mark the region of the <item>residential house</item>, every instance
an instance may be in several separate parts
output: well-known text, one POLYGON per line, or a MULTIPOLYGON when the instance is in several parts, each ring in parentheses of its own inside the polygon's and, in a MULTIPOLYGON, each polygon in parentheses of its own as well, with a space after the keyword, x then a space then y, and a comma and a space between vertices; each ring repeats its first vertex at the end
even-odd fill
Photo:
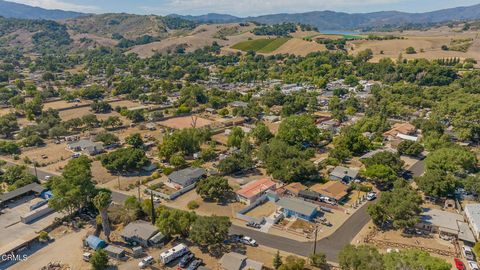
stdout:
POLYGON ((329 176, 330 180, 343 181, 341 182, 348 183, 355 180, 356 180, 359 173, 359 169, 355 168, 347 168, 342 166, 338 166, 333 169, 329 176))
POLYGON ((404 123, 395 123, 391 129, 383 133, 383 135, 388 138, 386 139, 393 140, 397 138, 408 140, 417 141, 418 137, 414 136, 416 134, 416 130, 415 126, 407 122, 404 123))
POLYGON ((244 203, 248 205, 254 202, 268 191, 270 190, 274 191, 276 187, 276 183, 269 179, 266 178, 258 180, 252 181, 246 184, 236 191, 237 200, 244 203))
POLYGON ((67 144, 67 148, 72 151, 77 152, 82 152, 88 155, 93 156, 101 153, 104 152, 104 148, 102 143, 98 142, 93 142, 92 140, 88 139, 83 139, 78 141, 68 142, 67 144))
POLYGON ((468 242, 475 242, 475 238, 472 232, 464 221, 464 217, 462 215, 437 209, 426 208, 421 215, 421 221, 415 227, 428 231, 432 233, 436 233, 447 236, 452 236, 461 240, 468 242))
POLYGON ((261 270, 263 267, 263 263, 249 259, 248 258, 247 256, 234 252, 228 252, 230 253, 225 253, 222 257, 219 262, 220 264, 220 268, 226 270, 261 270))
POLYGON ((109 256, 115 259, 119 260, 125 258, 126 258, 126 252, 123 248, 113 245, 110 244, 103 249, 106 253, 109 256))
POLYGON ((308 189, 306 186, 298 182, 293 182, 282 187, 283 191, 284 189, 284 194, 294 196, 298 196, 300 191, 308 189))
POLYGON ((476 239, 480 241, 480 204, 467 204, 464 209, 464 211, 465 217, 470 227, 473 232, 476 239))
POLYGON ((303 200, 298 198, 288 197, 282 197, 275 203, 279 206, 286 217, 294 217, 302 219, 309 221, 313 220, 318 214, 318 210, 317 205, 303 200))
POLYGON ((349 193, 349 187, 341 182, 339 181, 329 181, 323 184, 316 184, 311 187, 310 186, 310 191, 316 192, 322 196, 328 197, 330 199, 336 201, 334 202, 338 202, 345 198, 349 193))
POLYGON ((165 242, 166 238, 155 226, 147 222, 143 221, 135 221, 128 224, 123 230, 120 235, 123 239, 125 241, 130 244, 135 245, 140 245, 144 247, 155 246, 161 246, 165 242))
POLYGON ((194 184, 206 176, 207 174, 206 170, 202 168, 194 168, 190 167, 185 169, 179 170, 172 173, 168 176, 168 181, 173 184, 177 187, 180 188, 184 188, 193 184, 194 184))

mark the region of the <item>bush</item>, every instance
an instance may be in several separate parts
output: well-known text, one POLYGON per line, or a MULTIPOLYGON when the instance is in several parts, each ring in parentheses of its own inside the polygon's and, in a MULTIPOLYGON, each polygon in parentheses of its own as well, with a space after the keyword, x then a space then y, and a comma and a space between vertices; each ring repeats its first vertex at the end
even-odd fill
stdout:
POLYGON ((199 205, 196 201, 192 200, 193 201, 189 201, 187 205, 187 207, 189 210, 193 210, 198 208, 199 206, 199 205))
POLYGON ((407 48, 406 49, 406 54, 416 54, 416 52, 414 48, 413 47, 409 47, 407 48))

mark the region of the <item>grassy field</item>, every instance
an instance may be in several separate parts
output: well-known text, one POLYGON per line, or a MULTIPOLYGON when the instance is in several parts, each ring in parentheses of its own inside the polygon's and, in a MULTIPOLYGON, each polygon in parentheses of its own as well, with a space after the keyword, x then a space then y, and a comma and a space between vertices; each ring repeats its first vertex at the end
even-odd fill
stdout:
POLYGON ((236 49, 244 51, 253 51, 261 53, 270 53, 274 51, 287 42, 290 38, 277 38, 273 39, 260 39, 244 41, 236 44, 231 47, 234 49, 236 49))

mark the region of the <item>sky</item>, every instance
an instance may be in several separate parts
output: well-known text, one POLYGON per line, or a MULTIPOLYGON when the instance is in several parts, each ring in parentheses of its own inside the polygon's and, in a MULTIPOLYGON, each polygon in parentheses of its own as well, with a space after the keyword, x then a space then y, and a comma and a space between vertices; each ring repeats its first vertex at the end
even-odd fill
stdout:
POLYGON ((199 15, 209 13, 221 13, 244 17, 278 13, 294 13, 312 11, 332 10, 353 13, 373 12, 377 11, 392 10, 411 12, 423 12, 468 5, 480 4, 480 0, 6 0, 14 2, 51 9, 59 9, 93 13, 122 12, 137 14, 147 14, 166 15, 174 13, 184 15, 199 15))

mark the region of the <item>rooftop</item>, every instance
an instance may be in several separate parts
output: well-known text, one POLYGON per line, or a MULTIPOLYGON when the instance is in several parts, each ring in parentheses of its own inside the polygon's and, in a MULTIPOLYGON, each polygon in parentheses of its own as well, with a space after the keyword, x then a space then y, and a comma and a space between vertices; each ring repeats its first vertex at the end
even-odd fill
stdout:
POLYGON ((399 133, 409 135, 407 134, 411 134, 416 131, 416 130, 415 126, 407 122, 403 123, 395 123, 391 129, 385 132, 384 131, 384 136, 397 136, 399 133))
POLYGON ((284 197, 277 201, 277 205, 279 205, 279 206, 295 212, 306 216, 310 216, 316 211, 317 207, 318 206, 314 204, 297 198, 284 197))
POLYGON ((478 231, 480 231, 480 204, 467 204, 465 207, 465 211, 470 218, 470 222, 471 226, 476 227, 474 228, 478 231))
POLYGON ((228 270, 240 270, 245 269, 260 270, 263 268, 263 264, 259 262, 252 260, 248 259, 247 256, 235 252, 231 252, 229 253, 225 253, 222 257, 219 262, 222 268, 228 270))
POLYGON ((262 179, 250 182, 245 185, 240 189, 236 191, 237 194, 241 196, 246 198, 250 198, 255 196, 260 193, 273 188, 276 186, 276 183, 269 179, 265 178, 263 179, 262 179))
POLYGON ((282 187, 286 190, 287 190, 292 193, 296 195, 302 190, 306 190, 307 188, 306 186, 298 182, 294 182, 282 187))
POLYGON ((428 224, 448 230, 453 233, 454 232, 458 233, 459 229, 457 221, 463 222, 464 220, 463 216, 459 214, 449 212, 441 210, 428 208, 423 211, 421 217, 422 223, 428 224))
POLYGON ((172 173, 167 177, 171 180, 171 181, 184 186, 185 185, 190 181, 193 179, 198 179, 203 176, 207 173, 205 169, 201 168, 187 168, 185 169, 179 170, 172 173))
POLYGON ((32 183, 27 185, 20 188, 14 190, 10 192, 6 193, 0 195, 0 202, 8 201, 15 198, 23 195, 27 193, 32 192, 39 194, 45 190, 45 188, 40 185, 36 183, 32 183))
POLYGON ((135 237, 139 239, 148 240, 152 237, 156 235, 158 233, 158 229, 156 227, 145 221, 135 221, 130 223, 125 227, 121 233, 121 236, 127 238, 131 238, 135 237))
POLYGON ((359 172, 359 170, 355 168, 349 168, 341 166, 338 166, 334 168, 334 170, 329 174, 332 176, 338 177, 339 178, 343 178, 346 176, 350 177, 351 178, 356 178, 359 172))
POLYGON ((336 199, 336 200, 340 200, 345 197, 348 193, 348 186, 338 181, 330 181, 323 184, 316 184, 311 187, 310 186, 310 190, 325 196, 336 199))

